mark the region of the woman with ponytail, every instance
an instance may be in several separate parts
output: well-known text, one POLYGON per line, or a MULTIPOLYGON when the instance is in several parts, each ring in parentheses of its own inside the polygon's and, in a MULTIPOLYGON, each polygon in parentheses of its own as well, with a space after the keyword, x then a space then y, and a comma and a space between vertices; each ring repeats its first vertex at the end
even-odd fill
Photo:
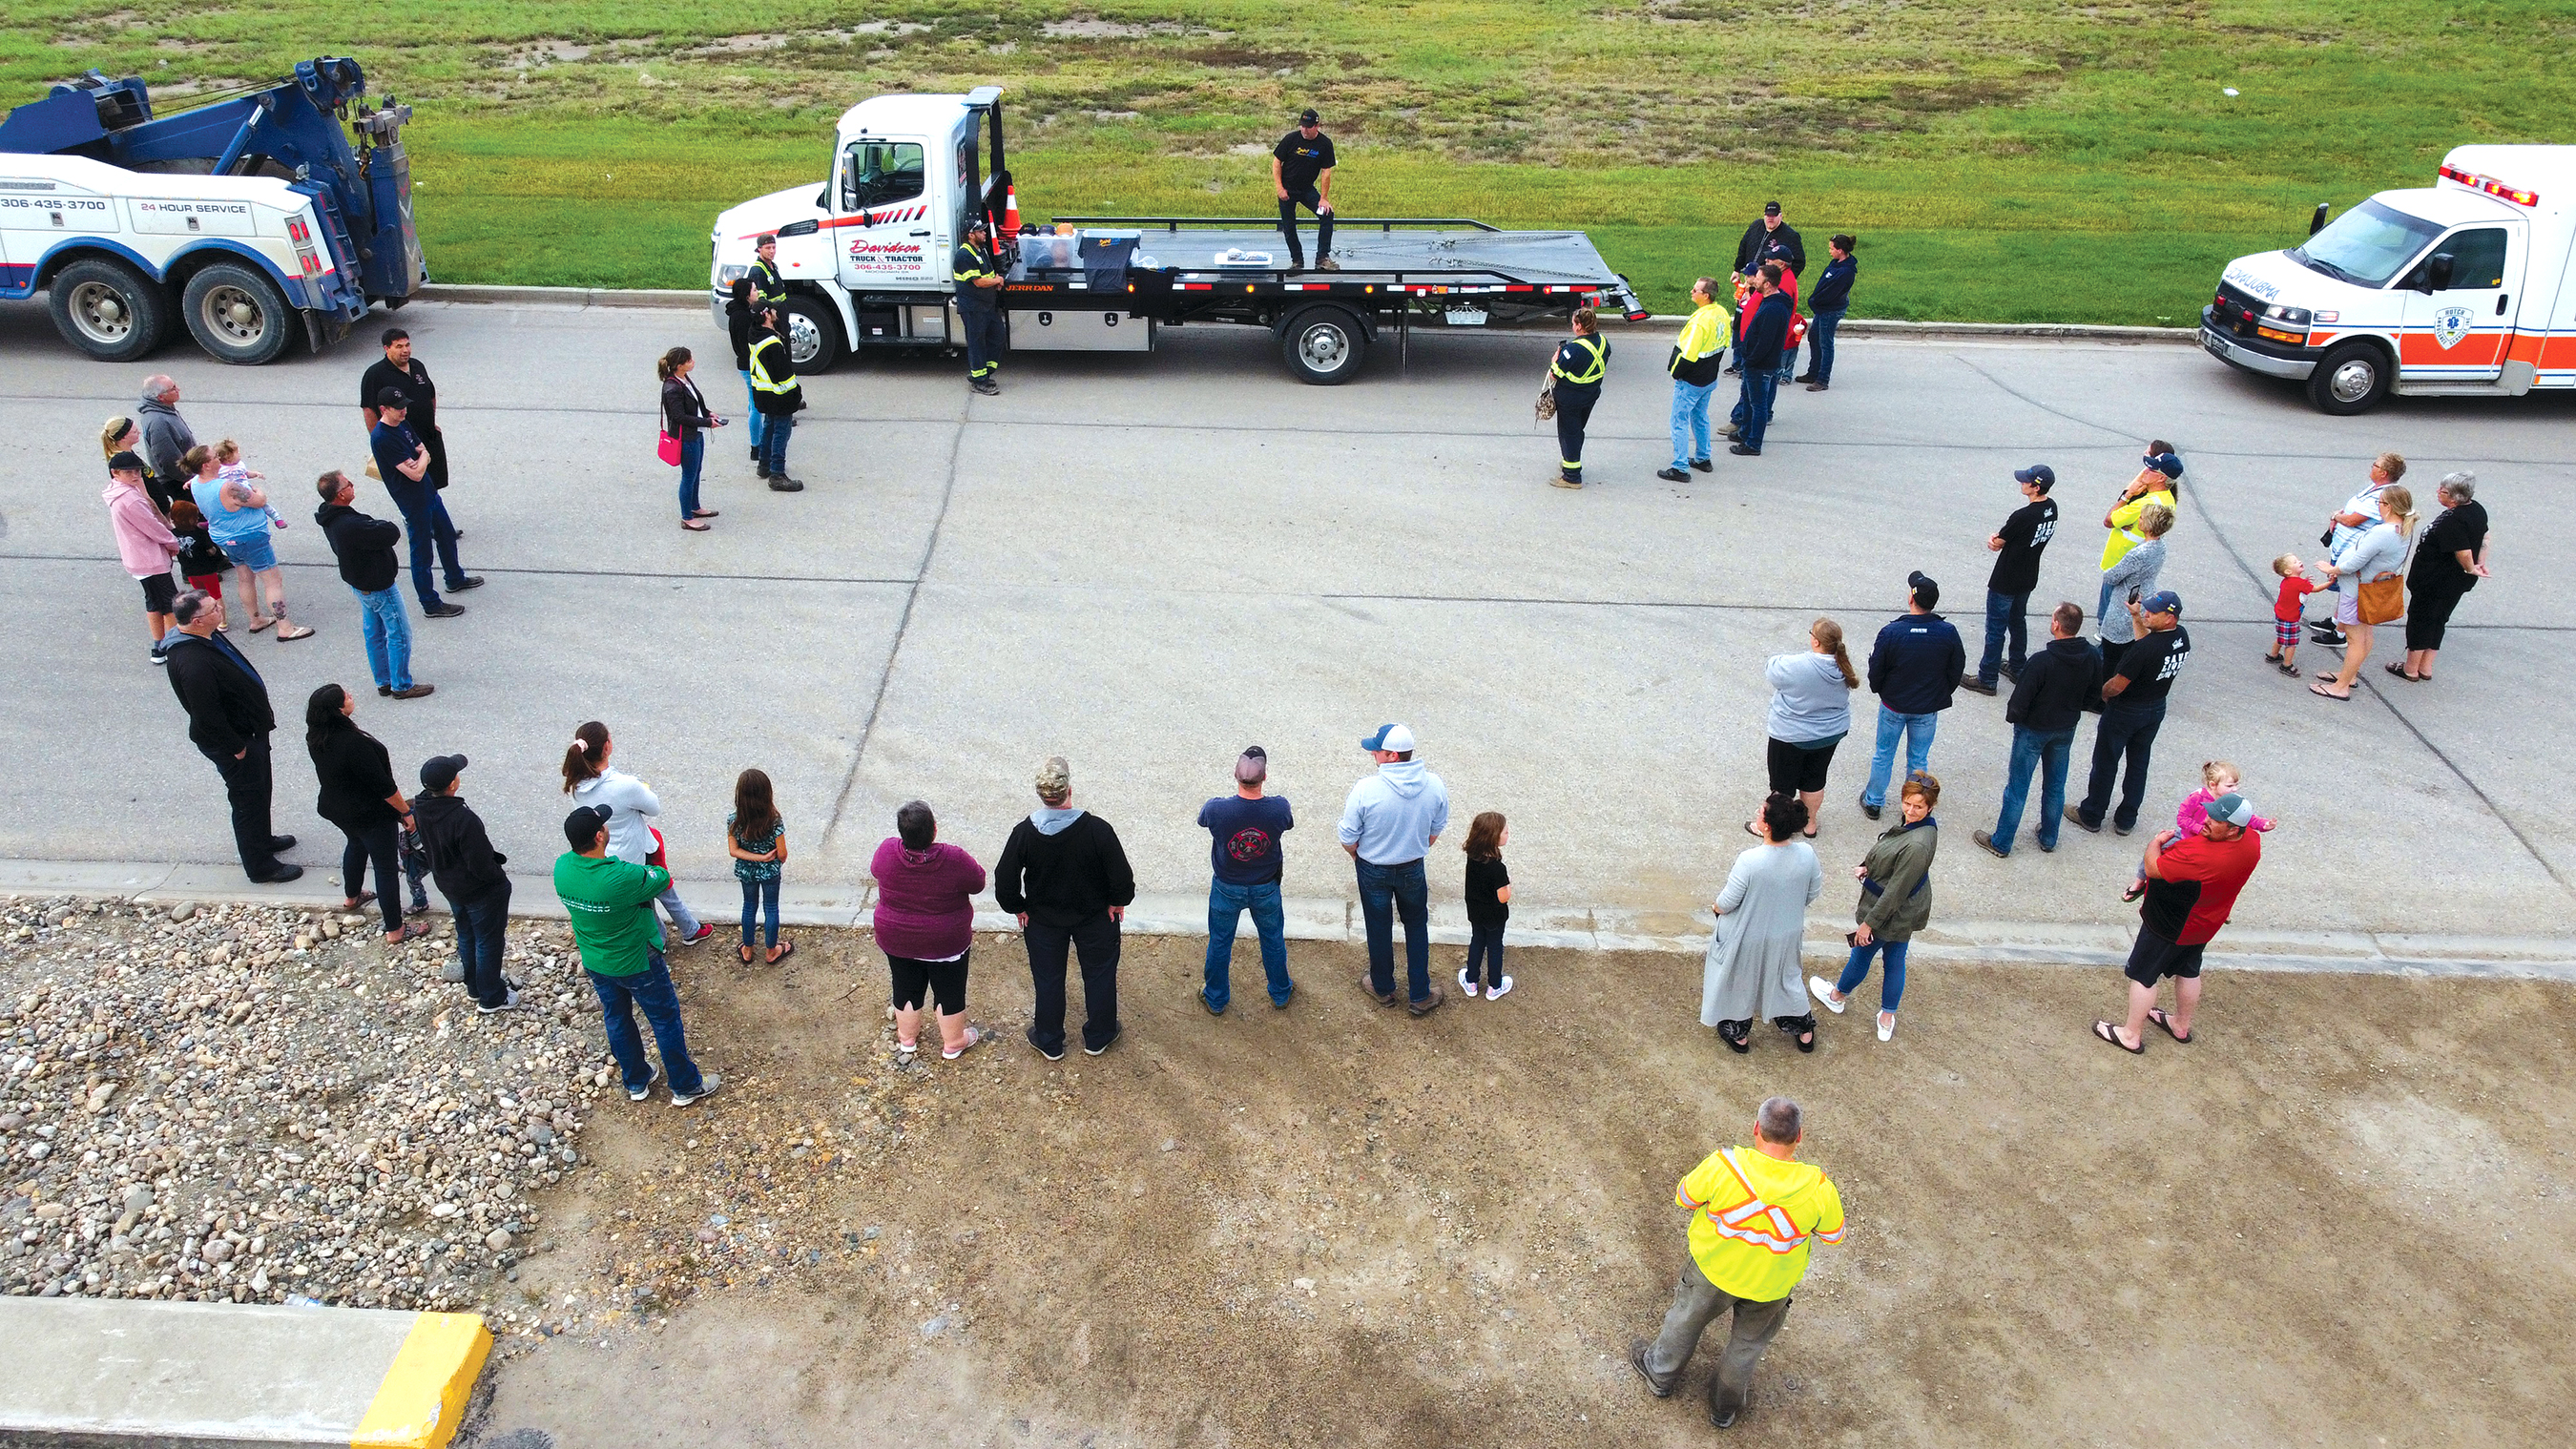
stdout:
MULTIPOLYGON (((1796 794, 1805 807, 1801 838, 1813 839, 1817 831, 1817 814, 1832 757, 1850 727, 1849 694, 1862 680, 1848 653, 1841 625, 1829 618, 1817 618, 1811 626, 1809 650, 1770 657, 1765 675, 1774 692, 1767 715, 1769 790, 1774 795, 1796 794)), ((1764 830, 1748 821, 1747 831, 1761 837, 1764 830)))
MULTIPOLYGON (((614 748, 607 726, 592 720, 578 727, 568 746, 561 766, 565 790, 579 805, 608 811, 608 854, 635 865, 663 865, 663 843, 653 824, 662 811, 657 797, 641 780, 608 764, 614 748)), ((680 944, 697 944, 711 937, 715 928, 700 921, 680 897, 675 881, 657 900, 680 932, 680 944)))

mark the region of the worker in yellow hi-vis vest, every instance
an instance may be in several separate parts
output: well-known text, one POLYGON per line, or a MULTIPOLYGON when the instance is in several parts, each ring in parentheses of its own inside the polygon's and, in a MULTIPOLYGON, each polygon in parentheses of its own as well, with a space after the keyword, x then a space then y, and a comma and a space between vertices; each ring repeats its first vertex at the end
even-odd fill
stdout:
POLYGON ((1711 1320, 1732 1311, 1730 1337, 1709 1388, 1711 1423, 1730 1428, 1749 1402, 1753 1371, 1784 1322, 1793 1291, 1806 1273, 1810 1242, 1840 1243, 1845 1216, 1837 1190, 1821 1169, 1795 1160, 1803 1134, 1801 1109, 1793 1099, 1774 1095, 1760 1104, 1752 1147, 1722 1149, 1701 1162, 1678 1185, 1675 1203, 1693 1213, 1687 1235, 1692 1261, 1684 1267, 1658 1338, 1632 1342, 1629 1361, 1657 1397, 1667 1397, 1711 1320))

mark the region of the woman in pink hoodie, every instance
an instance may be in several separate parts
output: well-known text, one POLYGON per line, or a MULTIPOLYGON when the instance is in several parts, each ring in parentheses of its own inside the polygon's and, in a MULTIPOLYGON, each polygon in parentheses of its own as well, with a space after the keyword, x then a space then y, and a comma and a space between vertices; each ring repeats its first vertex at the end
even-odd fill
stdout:
POLYGON ((144 460, 130 451, 117 453, 109 461, 109 481, 101 495, 108 508, 122 563, 142 588, 153 646, 149 657, 155 666, 165 662, 158 649, 169 628, 177 588, 169 567, 181 550, 180 542, 143 488, 144 460))
POLYGON ((966 1022, 966 987, 973 920, 972 895, 986 887, 987 871, 962 848, 938 842, 935 818, 928 804, 914 800, 898 809, 897 835, 882 841, 873 858, 870 872, 877 886, 874 926, 877 943, 886 954, 892 977, 899 1059, 908 1063, 917 1051, 925 1002, 936 1003, 944 1060, 954 1060, 982 1039, 982 1032, 966 1022))

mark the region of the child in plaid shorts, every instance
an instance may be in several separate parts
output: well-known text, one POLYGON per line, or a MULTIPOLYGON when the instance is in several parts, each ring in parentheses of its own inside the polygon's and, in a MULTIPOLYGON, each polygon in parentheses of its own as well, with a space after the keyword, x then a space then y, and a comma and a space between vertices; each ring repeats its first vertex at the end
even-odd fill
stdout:
POLYGON ((2305 565, 2293 554, 2285 553, 2274 560, 2272 567, 2280 582, 2275 605, 2276 642, 2265 657, 2287 675, 2296 679, 2301 674, 2293 660, 2299 641, 2304 597, 2319 587, 2305 576, 2305 565))

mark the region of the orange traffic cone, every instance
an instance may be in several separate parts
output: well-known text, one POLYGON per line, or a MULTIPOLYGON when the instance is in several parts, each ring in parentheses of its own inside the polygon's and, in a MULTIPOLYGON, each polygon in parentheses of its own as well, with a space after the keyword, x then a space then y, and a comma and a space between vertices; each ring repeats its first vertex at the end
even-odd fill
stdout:
POLYGON ((1014 183, 1006 189, 1006 206, 1002 224, 1005 236, 1016 236, 1021 230, 1021 221, 1014 183))

